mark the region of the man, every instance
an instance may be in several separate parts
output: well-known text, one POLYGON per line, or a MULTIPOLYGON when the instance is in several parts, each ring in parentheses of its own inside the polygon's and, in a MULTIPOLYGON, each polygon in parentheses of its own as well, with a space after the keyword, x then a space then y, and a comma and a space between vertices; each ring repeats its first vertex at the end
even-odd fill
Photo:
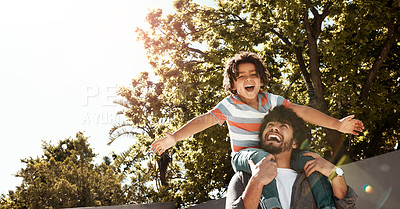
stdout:
POLYGON ((252 209, 261 208, 259 204, 263 186, 276 179, 279 197, 283 209, 296 209, 298 208, 311 209, 317 208, 314 198, 311 192, 310 184, 306 177, 315 171, 317 171, 331 180, 333 193, 335 202, 337 208, 354 208, 357 196, 351 188, 347 186, 342 170, 323 158, 314 153, 308 152, 302 155, 315 158, 305 163, 304 170, 299 170, 295 171, 291 169, 291 162, 300 152, 300 147, 308 135, 305 122, 295 114, 292 110, 282 107, 277 107, 264 117, 260 130, 260 147, 271 154, 261 160, 256 164, 250 160, 249 164, 253 175, 243 172, 237 172, 233 177, 228 188, 226 203, 226 208, 239 208, 252 209))

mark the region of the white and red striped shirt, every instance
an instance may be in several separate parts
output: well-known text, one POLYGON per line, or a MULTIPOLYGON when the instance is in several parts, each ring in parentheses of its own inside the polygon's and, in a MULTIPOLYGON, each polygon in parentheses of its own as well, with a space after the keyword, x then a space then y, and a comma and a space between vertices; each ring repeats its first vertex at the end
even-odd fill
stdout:
POLYGON ((258 92, 259 109, 257 110, 242 102, 237 94, 226 97, 212 110, 210 112, 218 121, 221 126, 226 120, 227 122, 231 141, 232 155, 242 149, 254 147, 259 147, 259 140, 258 135, 262 120, 267 113, 272 109, 277 106, 283 105, 288 108, 291 103, 287 100, 280 96, 263 91, 258 92))

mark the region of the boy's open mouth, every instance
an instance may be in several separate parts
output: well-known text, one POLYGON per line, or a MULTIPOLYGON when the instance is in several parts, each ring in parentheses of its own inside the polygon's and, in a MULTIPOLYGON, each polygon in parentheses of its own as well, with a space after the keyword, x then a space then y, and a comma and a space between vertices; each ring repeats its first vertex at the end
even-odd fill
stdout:
POLYGON ((247 85, 249 86, 245 86, 245 89, 248 91, 253 91, 255 87, 252 85, 247 85))

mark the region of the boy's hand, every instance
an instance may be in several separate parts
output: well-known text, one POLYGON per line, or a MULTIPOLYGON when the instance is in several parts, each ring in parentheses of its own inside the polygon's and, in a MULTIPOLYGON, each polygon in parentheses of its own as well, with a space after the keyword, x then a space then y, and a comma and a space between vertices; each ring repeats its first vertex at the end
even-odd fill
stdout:
POLYGON ((355 135, 360 135, 355 131, 362 132, 364 128, 364 127, 363 123, 359 120, 355 119, 352 118, 356 117, 353 115, 351 115, 339 120, 340 122, 339 126, 337 130, 343 133, 349 133, 355 135))
POLYGON ((334 164, 323 158, 317 154, 312 152, 306 152, 308 153, 304 153, 303 156, 310 156, 314 158, 314 160, 307 161, 304 167, 304 170, 307 177, 309 177, 314 171, 318 171, 319 172, 327 177, 329 177, 332 171, 334 170, 335 166, 334 164))
POLYGON ((273 155, 270 154, 266 156, 266 157, 256 164, 251 160, 248 161, 249 164, 251 169, 252 175, 252 179, 256 180, 259 184, 264 185, 266 185, 270 183, 277 175, 277 163, 273 161, 271 161, 271 159, 275 159, 273 155))
MULTIPOLYGON (((319 172, 323 175, 327 177, 329 177, 336 167, 336 166, 327 160, 323 158, 317 154, 312 152, 308 152, 303 154, 303 156, 310 156, 314 158, 314 160, 310 160, 305 164, 304 169, 306 176, 309 177, 314 171, 318 171, 319 172)), ((346 182, 344 178, 344 176, 340 177, 342 178, 334 178, 332 181, 332 188, 334 196, 338 199, 342 199, 346 197, 347 195, 347 191, 348 191, 346 182)))
POLYGON ((163 133, 167 136, 161 139, 157 140, 151 144, 151 150, 155 155, 158 151, 160 155, 161 154, 167 149, 175 145, 176 144, 176 140, 175 136, 167 132, 165 132, 163 133))

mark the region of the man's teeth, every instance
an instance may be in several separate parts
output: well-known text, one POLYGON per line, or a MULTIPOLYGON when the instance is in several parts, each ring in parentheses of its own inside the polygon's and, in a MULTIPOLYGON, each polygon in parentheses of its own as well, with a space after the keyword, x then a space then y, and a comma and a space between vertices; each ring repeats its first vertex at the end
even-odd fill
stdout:
POLYGON ((281 141, 279 136, 278 136, 274 134, 270 134, 268 137, 268 140, 273 141, 281 142, 279 141, 281 141))

